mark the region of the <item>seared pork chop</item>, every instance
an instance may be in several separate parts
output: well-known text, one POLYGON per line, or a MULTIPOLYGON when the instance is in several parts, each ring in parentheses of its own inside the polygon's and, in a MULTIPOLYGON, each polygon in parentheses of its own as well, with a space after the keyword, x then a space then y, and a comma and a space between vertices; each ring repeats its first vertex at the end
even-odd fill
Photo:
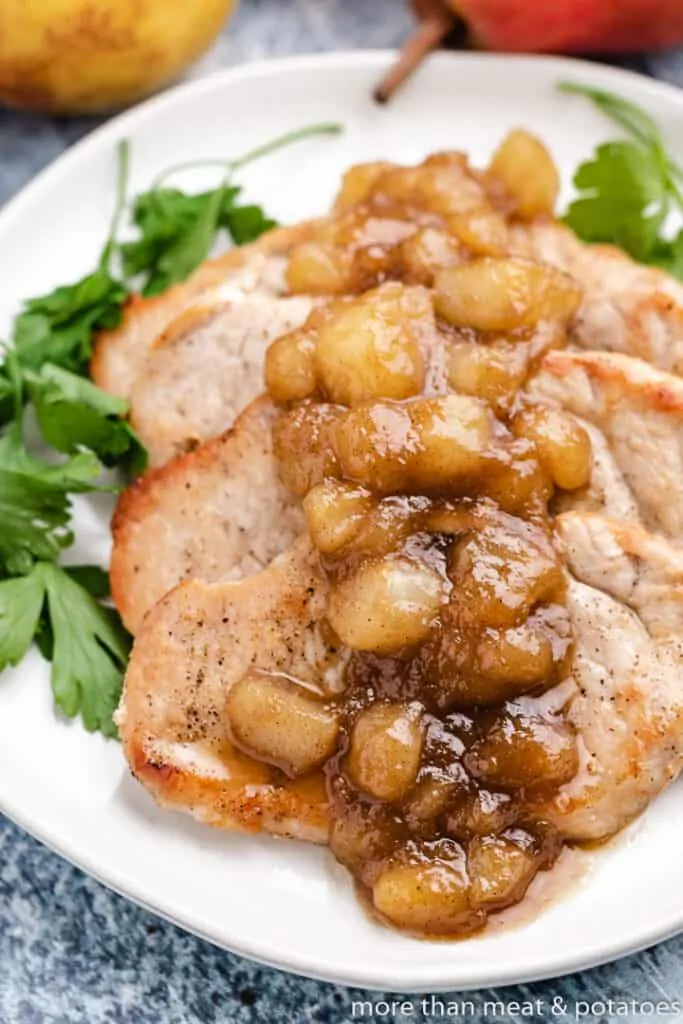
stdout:
POLYGON ((603 433, 617 466, 635 501, 644 525, 675 540, 683 539, 683 380, 671 374, 656 370, 641 360, 614 353, 594 352, 552 351, 544 359, 540 373, 530 382, 529 391, 533 398, 558 405, 593 424, 603 433))
POLYGON ((271 424, 277 412, 266 396, 252 403, 238 419, 233 429, 158 469, 149 471, 121 495, 112 523, 114 543, 110 571, 112 595, 127 628, 135 634, 145 613, 169 590, 182 580, 199 579, 206 582, 240 579, 265 567, 276 555, 286 550, 303 530, 303 514, 280 482, 271 440, 271 424))
POLYGON ((664 540, 639 528, 593 516, 570 513, 558 517, 557 528, 573 578, 569 588, 568 603, 576 638, 573 675, 565 695, 569 703, 569 718, 581 739, 582 765, 578 774, 541 810, 568 839, 597 840, 613 835, 638 814, 677 776, 683 765, 683 555, 664 540))
MULTIPOLYGON (((485 716, 444 715, 424 725, 424 708, 383 696, 359 676, 369 707, 352 706, 353 721, 328 701, 343 688, 348 654, 327 620, 329 579, 306 535, 291 542, 303 525, 298 506, 281 488, 269 433, 274 410, 266 398, 253 404, 234 429, 142 479, 121 501, 116 518, 112 589, 128 623, 138 631, 117 716, 125 753, 135 774, 160 803, 217 826, 326 842, 332 813, 320 768, 341 738, 348 747, 342 767, 358 793, 401 809, 402 821, 357 835, 356 855, 410 823, 404 814, 443 814, 422 806, 419 791, 423 768, 456 769, 493 784, 534 818, 552 821, 566 840, 607 838, 636 816, 680 772, 683 748, 683 658, 679 638, 683 624, 683 556, 665 538, 681 536, 679 425, 683 387, 676 379, 607 349, 636 353, 667 367, 678 368, 683 289, 660 274, 639 267, 604 247, 585 247, 557 224, 521 228, 516 242, 525 254, 571 271, 587 291, 571 330, 575 343, 601 352, 550 352, 530 390, 533 400, 558 404, 582 418, 593 440, 593 470, 588 488, 556 497, 554 512, 567 568, 549 551, 546 580, 541 558, 523 556, 519 566, 565 600, 577 645, 570 676, 541 697, 523 696, 502 716, 519 730, 520 747, 485 716), (533 720, 541 702, 563 715, 533 720), (468 760, 463 751, 471 753, 489 743, 488 759, 468 760), (531 702, 528 728, 549 733, 524 733, 524 702, 531 702)), ((284 283, 265 286, 257 270, 254 300, 238 280, 238 303, 211 285, 177 298, 177 319, 155 345, 153 310, 137 324, 146 337, 141 358, 129 358, 134 325, 116 339, 114 358, 125 357, 135 422, 157 462, 226 427, 238 402, 260 378, 259 332, 281 333, 267 309, 284 312, 284 283)), ((362 614, 374 627, 362 641, 369 652, 407 594, 399 568, 389 559, 372 566, 369 578, 388 604, 367 601, 369 588, 355 579, 348 606, 333 622, 340 635, 362 614)), ((471 867, 473 884, 498 878, 509 887, 508 871, 476 874, 477 854, 521 857, 499 825, 488 821, 484 836, 468 818, 463 839, 449 820, 444 845, 471 867)), ((422 866, 396 862, 369 885, 420 911, 422 866)), ((520 665, 538 672, 541 659, 509 629, 498 637, 510 646, 516 688, 520 665)), ((425 584, 415 601, 430 629, 446 627, 425 584)), ((348 780, 336 775, 333 786, 336 830, 348 780)), ((454 801, 448 771, 426 794, 454 801)), ((564 607, 552 609, 566 629, 553 634, 569 645, 564 607)), ((261 255, 270 270, 282 273, 284 258, 261 255)), ((473 796, 465 773, 456 797, 473 796)), ((587 479, 586 448, 581 441, 581 479, 587 479)), ((448 601, 439 576, 439 610, 448 601)), ((393 685, 392 661, 380 668, 393 685)), ((386 903, 375 898, 376 905, 394 921, 386 903)), ((480 606, 489 610, 483 581, 480 606)), ((483 661, 484 639, 474 653, 483 661)), ((415 585, 413 566, 404 576, 415 585)))
POLYGON ((576 417, 589 436, 591 445, 592 465, 589 486, 573 491, 561 491, 556 493, 552 502, 552 510, 555 515, 568 510, 599 513, 613 519, 635 524, 641 524, 641 515, 636 501, 618 465, 603 433, 591 423, 576 417))
MULTIPOLYGON (((134 633, 147 609, 178 581, 194 576, 201 580, 236 579, 262 566, 289 546, 303 524, 298 503, 288 495, 279 480, 269 432, 275 412, 265 397, 238 420, 235 430, 202 445, 159 470, 145 475, 121 497, 114 520, 114 548, 111 568, 112 594, 128 628, 134 633)), ((680 446, 683 423, 683 384, 677 378, 655 371, 639 360, 609 353, 549 352, 528 389, 533 398, 560 405, 582 418, 592 440, 593 464, 590 487, 580 491, 560 493, 556 499, 557 511, 577 510, 597 513, 635 524, 642 523, 674 539, 680 537, 683 526, 683 457, 680 446)))
MULTIPOLYGON (((572 327, 572 339, 582 348, 612 350, 638 356, 666 370, 683 373, 683 286, 658 269, 637 264, 613 246, 588 246, 560 223, 539 221, 511 227, 511 252, 554 264, 574 276, 585 289, 584 301, 572 327)), ((112 331, 103 332, 96 341, 91 367, 93 380, 107 391, 128 398, 149 350, 176 318, 201 302, 233 301, 252 291, 278 296, 285 292, 286 255, 295 245, 311 237, 314 221, 274 230, 253 243, 230 251, 217 259, 205 262, 183 283, 172 286, 161 295, 148 299, 133 297, 127 307, 122 324, 112 331)))
POLYGON ((202 440, 218 435, 232 424, 237 414, 262 391, 264 357, 268 346, 276 337, 302 325, 313 305, 306 296, 276 297, 265 294, 246 295, 234 302, 205 303, 182 315, 151 350, 135 380, 131 394, 131 422, 148 449, 151 465, 160 465, 179 453, 189 450, 202 440))
MULTIPOLYGON (((307 540, 302 539, 264 571, 238 583, 184 583, 171 592, 147 615, 134 646, 118 717, 125 753, 138 779, 164 804, 225 828, 258 829, 325 841, 328 810, 321 788, 302 796, 299 786, 321 786, 317 774, 291 784, 271 768, 238 754, 226 738, 224 706, 229 688, 253 668, 278 672, 315 687, 333 658, 320 625, 325 613, 327 583, 307 540)), ((537 807, 568 839, 596 839, 611 835, 640 812, 680 771, 683 755, 683 667, 680 638, 683 633, 683 557, 664 541, 642 530, 596 516, 572 513, 559 517, 558 530, 572 569, 568 603, 578 646, 571 678, 548 694, 548 705, 566 706, 583 748, 583 768, 552 802, 537 807)))
POLYGON ((683 374, 683 285, 661 270, 634 262, 621 249, 606 245, 586 245, 570 229, 556 222, 539 222, 513 228, 512 234, 514 251, 556 266, 573 276, 584 288, 584 299, 571 327, 571 340, 581 348, 615 351, 639 357, 664 370, 683 374))
POLYGON ((101 333, 96 340, 90 370, 93 380, 106 391, 124 398, 129 398, 136 378, 151 348, 175 319, 202 300, 212 304, 218 301, 237 301, 246 294, 256 291, 271 295, 284 294, 285 253, 310 235, 312 221, 293 226, 273 229, 251 244, 236 248, 213 260, 206 261, 184 282, 174 285, 158 296, 146 299, 136 296, 129 301, 121 324, 115 329, 101 333))
MULTIPOLYGON (((280 482, 277 461, 272 451, 271 425, 278 412, 265 395, 248 406, 231 430, 154 470, 148 471, 121 495, 112 521, 113 547, 110 569, 111 594, 128 630, 135 635, 146 612, 171 588, 183 580, 196 579, 209 582, 240 579, 265 567, 272 558, 285 551, 305 528, 300 504, 280 482)), ((593 467, 590 487, 576 493, 562 493, 558 499, 559 509, 577 508, 592 512, 601 511, 613 517, 639 523, 638 510, 601 433, 586 422, 593 443, 593 467)))
POLYGON ((253 667, 278 672, 316 685, 328 652, 318 626, 325 612, 326 582, 307 541, 302 540, 265 570, 239 583, 185 582, 168 594, 146 617, 134 646, 117 717, 124 751, 134 774, 164 807, 187 811, 201 821, 226 828, 255 832, 262 830, 317 842, 327 841, 328 810, 323 778, 318 772, 293 781, 278 770, 240 753, 228 739, 225 726, 225 702, 228 689, 253 667))

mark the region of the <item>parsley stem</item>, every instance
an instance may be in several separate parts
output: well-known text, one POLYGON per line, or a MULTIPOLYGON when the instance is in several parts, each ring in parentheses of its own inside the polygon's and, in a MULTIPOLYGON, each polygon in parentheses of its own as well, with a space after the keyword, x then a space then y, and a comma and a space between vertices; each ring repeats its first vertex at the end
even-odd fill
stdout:
POLYGON ((624 128, 642 144, 649 147, 655 144, 661 144, 661 137, 659 129, 655 122, 646 112, 630 102, 612 93, 585 85, 568 81, 560 81, 557 87, 559 91, 582 96, 588 98, 605 114, 624 128))
POLYGON ((118 164, 116 198, 114 210, 111 218, 109 233, 99 260, 99 268, 103 271, 108 272, 115 245, 121 219, 127 204, 127 195, 130 159, 130 144, 128 139, 123 139, 118 142, 117 153, 118 164))
POLYGON ((340 135, 343 131, 343 127, 340 123, 329 122, 309 126, 286 133, 259 147, 255 148, 238 158, 230 162, 232 172, 239 169, 281 148, 313 136, 322 135, 340 135))
POLYGON ((153 182, 151 191, 155 190, 169 177, 182 171, 199 167, 215 166, 225 168, 229 174, 261 158, 289 145, 308 138, 321 135, 339 135, 344 131, 343 126, 336 122, 326 122, 312 125, 291 131, 275 138, 268 142, 247 152, 241 156, 231 160, 209 159, 183 162, 166 169, 153 182))

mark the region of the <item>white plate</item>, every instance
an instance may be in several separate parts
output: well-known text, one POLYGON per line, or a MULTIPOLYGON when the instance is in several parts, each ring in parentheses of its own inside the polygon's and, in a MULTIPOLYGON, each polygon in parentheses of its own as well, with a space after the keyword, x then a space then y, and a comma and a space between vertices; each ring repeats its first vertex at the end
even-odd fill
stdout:
MULTIPOLYGON (((489 986, 555 975, 601 962, 662 939, 683 927, 683 803, 680 789, 671 789, 621 841, 598 854, 589 876, 528 925, 456 944, 418 942, 374 925, 357 905, 347 879, 325 851, 295 843, 216 832, 177 814, 162 813, 127 773, 119 747, 58 718, 53 711, 46 667, 35 652, 0 683, 0 805, 9 815, 49 845, 110 886, 222 946, 281 968, 354 985, 412 991, 489 986)), ((682 158, 683 93, 624 72, 562 59, 440 55, 432 59, 387 109, 370 101, 371 88, 392 57, 386 53, 355 53, 277 61, 228 71, 174 90, 112 121, 71 150, 31 184, 0 215, 0 337, 23 297, 37 294, 90 270, 105 234, 113 195, 115 142, 129 136, 133 146, 133 191, 142 190, 160 170, 183 159, 238 154, 285 130, 314 121, 338 119, 347 125, 344 138, 313 140, 261 162, 243 174, 251 196, 284 222, 324 211, 345 168, 353 162, 380 157, 411 162, 436 149, 459 147, 483 162, 510 125, 525 124, 548 140, 567 182, 579 160, 616 131, 584 102, 555 93, 555 81, 566 77, 610 88, 645 105, 666 129, 671 150, 682 158)), ((92 503, 78 507, 79 557, 107 559, 107 510, 92 503)), ((203 185, 208 178, 196 175, 185 183, 203 185)))

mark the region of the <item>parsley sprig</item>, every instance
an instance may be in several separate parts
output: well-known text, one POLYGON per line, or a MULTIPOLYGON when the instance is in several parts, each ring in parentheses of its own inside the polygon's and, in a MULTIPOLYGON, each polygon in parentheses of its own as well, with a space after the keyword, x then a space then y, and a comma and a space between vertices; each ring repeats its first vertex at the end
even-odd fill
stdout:
POLYGON ((116 198, 109 231, 95 270, 78 281, 26 301, 14 324, 11 344, 0 350, 0 671, 21 661, 33 640, 51 665, 51 684, 56 704, 69 718, 80 714, 86 729, 116 736, 115 713, 131 641, 112 607, 107 605, 108 575, 97 566, 59 566, 60 554, 73 543, 72 495, 104 488, 102 470, 114 466, 136 475, 146 467, 146 452, 127 420, 128 403, 97 388, 86 376, 96 332, 118 326, 131 291, 140 287, 145 295, 155 294, 186 277, 206 258, 221 232, 238 244, 253 240, 276 223, 258 206, 239 202, 240 187, 231 180, 237 170, 275 150, 310 136, 338 134, 340 125, 321 123, 286 134, 232 161, 207 161, 223 168, 223 178, 214 190, 192 195, 164 185, 169 176, 197 163, 171 168, 132 204, 132 221, 139 237, 121 244, 117 237, 128 206, 129 145, 124 141, 119 144, 116 198), (26 445, 26 420, 32 418, 51 452, 50 459, 39 457, 26 445))
POLYGON ((239 245, 253 241, 276 224, 258 205, 240 203, 241 188, 232 181, 235 173, 252 163, 282 148, 315 136, 340 134, 341 126, 335 123, 322 123, 289 132, 232 160, 189 161, 169 168, 156 178, 151 189, 138 196, 133 207, 133 221, 139 231, 139 238, 121 245, 123 268, 128 276, 142 275, 142 295, 149 296, 158 294, 172 284, 185 279, 208 255, 215 241, 224 231, 234 244, 239 245), (224 179, 216 189, 192 195, 164 185, 170 177, 187 170, 214 165, 224 171, 224 179))
POLYGON ((580 165, 574 177, 574 184, 580 195, 570 204, 565 217, 566 222, 584 241, 612 243, 621 247, 639 261, 658 265, 678 277, 683 278, 683 231, 673 236, 667 230, 667 222, 672 213, 683 214, 683 170, 668 154, 660 129, 648 113, 635 104, 610 92, 571 82, 559 83, 560 91, 586 97, 631 137, 606 143, 597 148, 593 157, 580 165))
POLYGON ((0 670, 22 660, 35 636, 43 652, 52 663, 51 682, 56 703, 69 718, 80 714, 88 731, 100 730, 105 736, 116 736, 113 715, 120 696, 122 676, 130 648, 130 640, 113 610, 101 604, 78 580, 78 576, 51 561, 37 561, 27 574, 0 582, 0 670))
MULTIPOLYGON (((22 429, 24 417, 23 399, 24 375, 16 352, 12 351, 6 362, 14 388, 14 418, 0 436, 0 671, 22 659, 34 637, 52 664, 51 681, 56 702, 70 717, 80 712, 86 727, 112 737, 116 732, 112 717, 118 700, 129 641, 113 610, 100 604, 98 598, 104 594, 101 571, 95 567, 63 568, 55 563, 62 551, 73 543, 71 494, 97 489, 102 465, 93 450, 81 450, 81 444, 66 443, 62 450, 73 452, 67 460, 52 463, 33 455, 26 446, 22 429)), ((92 387, 88 382, 74 375, 66 374, 81 386, 92 387)), ((128 426, 118 419, 111 429, 128 426)), ((56 374, 67 373, 55 367, 56 374)))

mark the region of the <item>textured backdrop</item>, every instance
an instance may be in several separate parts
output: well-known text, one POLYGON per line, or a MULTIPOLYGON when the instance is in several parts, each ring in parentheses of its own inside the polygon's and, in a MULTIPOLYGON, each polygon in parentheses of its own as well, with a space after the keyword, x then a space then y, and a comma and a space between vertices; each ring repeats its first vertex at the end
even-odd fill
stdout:
MULTIPOLYGON (((364 994, 345 988, 298 979, 217 950, 115 895, 44 848, 7 821, 0 820, 0 1024, 243 1024, 283 1024, 311 1022, 342 1024, 351 1020, 351 1002, 364 994)), ((290 53, 394 46, 403 38, 410 22, 401 0, 243 0, 238 17, 193 74, 240 62, 290 53)), ((646 1011, 648 1002, 683 1001, 683 936, 637 956, 562 980, 462 996, 481 1006, 485 999, 524 1000, 542 999, 548 1007, 559 995, 571 1006, 576 999, 595 1005, 595 1013, 582 1017, 589 1024, 615 1020, 631 1022, 647 1019, 640 1011, 601 1013, 600 1002, 632 999, 646 1011)), ((0 203, 69 145, 99 123, 94 117, 60 121, 0 110, 0 203)), ((663 57, 630 59, 625 65, 683 85, 683 55, 669 54, 663 57)), ((422 1014, 416 1002, 417 1013, 406 1018, 377 1016, 376 1020, 437 1021, 446 1018, 422 1014)), ((529 1020, 510 1010, 502 1017, 486 1016, 491 1023, 529 1020)), ((547 1012, 534 1020, 557 1020, 547 1012)), ((458 1019, 471 1024, 477 1018, 459 1015, 458 1019)), ((670 1020, 683 1020, 683 1013, 673 1012, 670 1020)))

